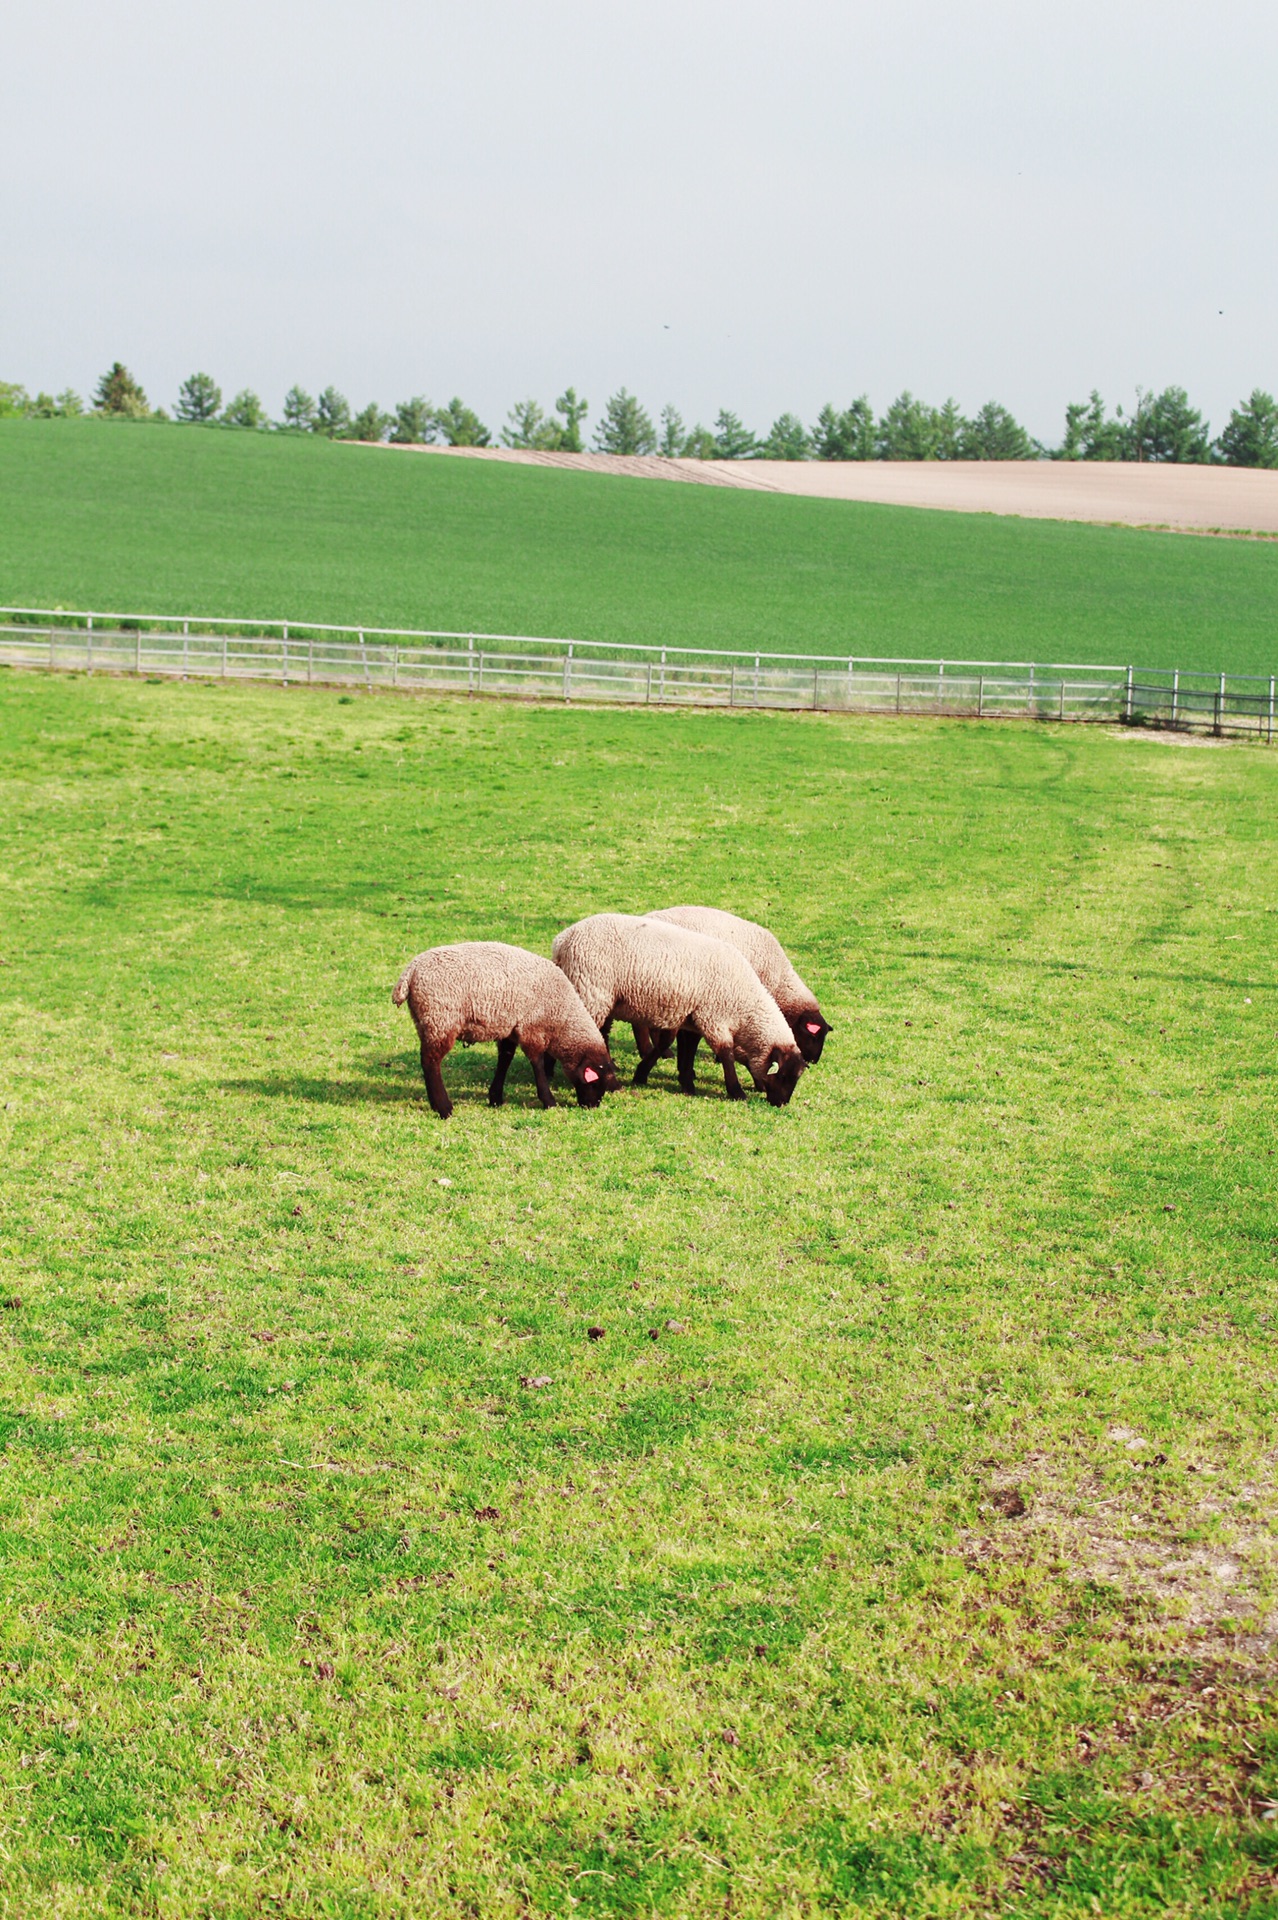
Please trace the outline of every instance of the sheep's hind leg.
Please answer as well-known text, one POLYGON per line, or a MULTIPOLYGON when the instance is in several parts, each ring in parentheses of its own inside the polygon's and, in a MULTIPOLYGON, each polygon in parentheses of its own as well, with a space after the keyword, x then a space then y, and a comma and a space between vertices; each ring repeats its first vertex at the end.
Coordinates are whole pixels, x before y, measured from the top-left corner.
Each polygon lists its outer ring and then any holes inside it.
POLYGON ((506 1076, 515 1054, 518 1042, 516 1034, 512 1033, 498 1043, 497 1065, 488 1096, 489 1104, 495 1107, 503 1103, 506 1076))
POLYGON ((553 1107, 556 1103, 547 1078, 544 1056, 541 1052, 524 1048, 533 1071, 539 1102, 543 1108, 553 1107))
POLYGON ((695 1059, 701 1037, 699 1032, 680 1029, 677 1038, 677 1061, 680 1090, 687 1095, 695 1095, 695 1059))
POLYGON ((716 1056, 723 1070, 726 1093, 729 1100, 745 1100, 747 1096, 739 1081, 737 1074, 735 1060, 731 1051, 726 1049, 716 1056))
POLYGON ((647 1083, 652 1068, 668 1049, 675 1035, 675 1030, 663 1029, 652 1029, 652 1045, 641 1057, 633 1078, 633 1085, 641 1086, 647 1083))
POLYGON ((423 1075, 428 1097, 433 1110, 442 1120, 451 1116, 453 1105, 443 1082, 440 1070, 440 1060, 428 1048, 424 1041, 421 1050, 421 1060, 423 1075))

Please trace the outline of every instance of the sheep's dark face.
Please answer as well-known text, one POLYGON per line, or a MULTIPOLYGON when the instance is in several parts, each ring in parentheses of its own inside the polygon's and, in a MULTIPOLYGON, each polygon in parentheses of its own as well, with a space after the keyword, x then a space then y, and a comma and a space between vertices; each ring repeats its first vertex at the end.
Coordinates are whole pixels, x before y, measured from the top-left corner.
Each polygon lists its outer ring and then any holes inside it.
POLYGON ((618 1080, 610 1056, 605 1052, 582 1059, 573 1071, 571 1077, 579 1104, 584 1107, 593 1108, 600 1106, 604 1093, 618 1090, 618 1080))
POLYGON ((815 1005, 800 1013, 787 1016, 800 1052, 807 1063, 815 1063, 820 1059, 826 1035, 832 1030, 815 1005))
POLYGON ((769 1059, 769 1067, 763 1081, 763 1089, 770 1104, 777 1107, 783 1106, 789 1102, 798 1079, 807 1064, 797 1046, 785 1048, 773 1047, 769 1059))

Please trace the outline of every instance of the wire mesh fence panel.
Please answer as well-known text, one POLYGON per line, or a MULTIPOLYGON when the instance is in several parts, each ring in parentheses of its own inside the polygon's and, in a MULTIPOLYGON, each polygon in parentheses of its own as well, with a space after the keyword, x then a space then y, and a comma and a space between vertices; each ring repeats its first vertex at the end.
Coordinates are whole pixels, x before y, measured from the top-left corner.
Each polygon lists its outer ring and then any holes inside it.
POLYGON ((283 623, 0 609, 0 664, 86 671, 389 688, 512 697, 684 706, 1112 722, 1275 737, 1275 679, 1181 670, 1153 673, 1129 668, 947 660, 935 661, 813 657, 545 639, 523 636, 329 627, 283 623))

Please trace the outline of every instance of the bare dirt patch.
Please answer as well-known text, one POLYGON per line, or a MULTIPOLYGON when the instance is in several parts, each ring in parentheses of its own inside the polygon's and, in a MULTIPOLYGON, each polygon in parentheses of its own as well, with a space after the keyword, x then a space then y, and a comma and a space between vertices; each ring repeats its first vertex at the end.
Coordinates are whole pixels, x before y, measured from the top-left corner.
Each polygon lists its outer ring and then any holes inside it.
POLYGON ((512 448, 394 448, 393 450, 500 461, 625 477, 650 478, 767 492, 964 512, 1108 523, 1174 530, 1243 535, 1278 535, 1278 472, 1217 467, 1081 462, 827 462, 717 461, 523 451, 512 448))
POLYGON ((1196 1642, 1222 1635, 1234 1651, 1266 1659, 1278 1645, 1278 1614, 1273 1599, 1278 1570, 1278 1498, 1271 1459, 1260 1463, 1247 1480, 1227 1482, 1208 1465, 1186 1476, 1173 1472, 1175 1485, 1164 1484, 1165 1459, 1141 1435, 1113 1426, 1104 1444, 1107 1451, 1130 1462, 1131 1475, 1120 1485, 1099 1466, 1073 1477, 1047 1455, 1031 1454, 1015 1469, 993 1470, 981 1509, 986 1525, 963 1536, 963 1551, 969 1562, 1045 1560, 1072 1581, 1110 1587, 1128 1599, 1151 1603, 1161 1620, 1192 1632, 1196 1642))

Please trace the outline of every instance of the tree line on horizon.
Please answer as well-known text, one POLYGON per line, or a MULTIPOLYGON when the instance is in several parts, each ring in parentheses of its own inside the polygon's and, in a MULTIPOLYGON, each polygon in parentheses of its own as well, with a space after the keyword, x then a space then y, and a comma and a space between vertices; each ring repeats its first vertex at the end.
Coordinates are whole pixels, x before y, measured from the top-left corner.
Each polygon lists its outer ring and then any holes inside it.
MULTIPOLYGON (((1124 461, 1278 468, 1278 401, 1259 387, 1235 409, 1217 438, 1181 386, 1169 386, 1158 394, 1138 388, 1135 408, 1110 412, 1098 391, 1066 407, 1063 442, 1052 449, 1033 439, 1008 410, 992 400, 968 418, 952 398, 935 408, 906 390, 878 417, 864 394, 841 411, 827 403, 809 428, 795 413, 781 413, 765 437, 756 436, 733 411, 720 410, 713 427, 687 426, 673 404, 663 408, 658 423, 625 387, 608 398, 595 430, 592 450, 606 454, 729 460, 1009 460, 1124 461)), ((346 397, 331 384, 314 398, 297 384, 289 388, 279 421, 272 421, 257 393, 245 388, 224 404, 222 390, 210 375, 198 371, 183 382, 172 413, 152 406, 130 370, 117 360, 99 380, 90 409, 73 390, 31 397, 21 385, 0 382, 0 416, 149 419, 245 430, 294 432, 372 443, 485 447, 495 444, 490 430, 458 396, 440 407, 417 395, 386 412, 375 402, 354 413, 346 397)), ((569 385, 548 413, 532 398, 512 407, 498 437, 502 446, 524 450, 581 452, 589 404, 569 385)))

